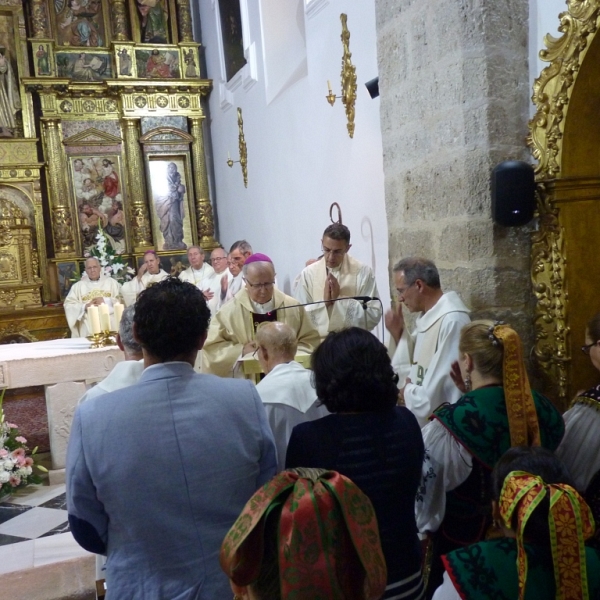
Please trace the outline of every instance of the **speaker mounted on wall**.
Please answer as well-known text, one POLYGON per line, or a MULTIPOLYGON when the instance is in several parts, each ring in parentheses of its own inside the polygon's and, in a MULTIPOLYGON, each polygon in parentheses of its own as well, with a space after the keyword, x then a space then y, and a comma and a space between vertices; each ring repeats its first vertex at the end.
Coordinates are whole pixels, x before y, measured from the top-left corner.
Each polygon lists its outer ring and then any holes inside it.
POLYGON ((510 160, 498 164, 493 170, 491 176, 492 216, 494 222, 506 227, 524 225, 533 219, 535 207, 535 179, 533 166, 523 161, 510 160))

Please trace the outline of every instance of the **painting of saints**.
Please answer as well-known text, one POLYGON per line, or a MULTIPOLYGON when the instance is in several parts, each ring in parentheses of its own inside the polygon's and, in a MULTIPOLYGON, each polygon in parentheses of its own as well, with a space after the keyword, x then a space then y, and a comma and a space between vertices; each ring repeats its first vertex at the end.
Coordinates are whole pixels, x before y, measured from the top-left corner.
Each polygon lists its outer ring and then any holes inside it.
POLYGON ((166 0, 136 0, 137 7, 140 14, 141 30, 141 41, 144 43, 168 43, 168 27, 167 29, 168 15, 166 0))
POLYGON ((58 41, 60 45, 80 47, 104 47, 103 30, 103 20, 101 12, 101 0, 55 0, 55 9, 57 13, 58 31, 58 41))
MULTIPOLYGON (((101 224, 104 228, 108 222, 106 215, 93 206, 88 202, 84 202, 79 205, 79 219, 83 240, 83 244, 86 249, 96 244, 96 237, 99 231, 99 225, 101 224)), ((92 180, 87 180, 84 185, 87 185, 92 180)))
POLYGON ((0 46, 0 137, 14 137, 18 125, 17 120, 17 113, 21 108, 21 101, 17 81, 8 55, 5 47, 0 46))
POLYGON ((113 202, 119 192, 119 179, 117 174, 114 170, 114 163, 108 159, 103 159, 102 163, 104 179, 103 183, 105 196, 110 197, 113 202))
POLYGON ((239 0, 219 0, 219 7, 225 64, 227 82, 247 63, 244 53, 241 10, 239 0))
POLYGON ((153 50, 147 61, 146 68, 146 76, 154 78, 172 78, 170 65, 167 63, 165 55, 160 53, 158 50, 153 50))
POLYGON ((164 239, 163 250, 183 250, 188 247, 184 242, 184 228, 183 223, 186 211, 185 200, 186 187, 182 183, 181 175, 178 170, 177 166, 174 162, 170 162, 167 167, 167 195, 156 197, 156 210, 160 221, 159 226, 164 239))
POLYGON ((106 70, 106 58, 96 55, 90 55, 88 61, 86 62, 88 55, 83 53, 79 54, 74 63, 72 69, 72 78, 81 81, 98 81, 102 80, 102 76, 106 70))
POLYGON ((51 75, 48 56, 47 46, 40 44, 36 53, 37 63, 37 74, 41 76, 42 75, 51 75))
POLYGON ((198 76, 194 54, 194 50, 190 49, 187 53, 183 49, 184 56, 184 60, 186 64, 185 76, 190 78, 198 76))
POLYGON ((125 76, 131 76, 132 74, 131 70, 132 64, 132 60, 131 56, 128 51, 126 47, 117 52, 120 59, 119 74, 125 76))

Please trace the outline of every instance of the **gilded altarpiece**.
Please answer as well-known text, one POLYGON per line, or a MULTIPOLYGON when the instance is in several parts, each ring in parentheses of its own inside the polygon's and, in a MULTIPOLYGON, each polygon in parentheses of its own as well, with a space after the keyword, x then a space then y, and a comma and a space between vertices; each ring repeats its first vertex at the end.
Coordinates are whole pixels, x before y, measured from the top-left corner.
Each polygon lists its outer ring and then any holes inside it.
POLYGON ((162 255, 179 254, 192 244, 199 244, 208 250, 217 246, 204 152, 203 99, 210 92, 211 82, 201 77, 199 46, 193 39, 189 0, 29 0, 0 0, 0 227, 0 311, 36 308, 61 299, 60 282, 68 266, 79 264, 102 226, 114 248, 129 257, 133 265, 147 249, 154 249, 162 255), (173 224, 176 212, 182 222, 173 224))

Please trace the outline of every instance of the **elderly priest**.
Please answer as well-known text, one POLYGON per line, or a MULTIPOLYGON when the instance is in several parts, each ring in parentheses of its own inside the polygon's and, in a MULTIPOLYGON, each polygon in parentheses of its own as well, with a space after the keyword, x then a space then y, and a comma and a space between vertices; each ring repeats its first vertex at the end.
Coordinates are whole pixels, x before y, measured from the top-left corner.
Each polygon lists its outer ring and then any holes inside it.
POLYGON ((208 337, 203 349, 202 362, 203 371, 224 377, 233 376, 236 363, 243 357, 255 352, 257 346, 255 340, 256 329, 260 323, 277 320, 289 324, 295 334, 300 352, 312 353, 319 343, 318 333, 311 323, 303 307, 296 307, 298 301, 275 288, 275 273, 274 266, 270 258, 264 254, 256 253, 247 258, 243 267, 243 275, 245 286, 227 303, 214 316, 209 328, 208 337))
POLYGON ((144 254, 143 264, 139 268, 137 276, 133 280, 123 284, 122 293, 125 305, 130 306, 134 304, 139 294, 148 287, 165 279, 168 275, 160 266, 160 262, 158 256, 154 251, 150 250, 144 254))
POLYGON ((187 256, 190 266, 179 274, 179 280, 190 282, 195 285, 203 292, 206 300, 210 300, 213 296, 212 292, 207 294, 208 288, 207 284, 209 279, 214 273, 213 267, 205 262, 205 252, 200 246, 190 246, 187 252, 187 256))
POLYGON ((118 300, 121 294, 121 286, 115 279, 102 275, 102 268, 98 259, 90 256, 85 262, 85 271, 87 278, 81 280, 72 286, 64 302, 65 315, 71 331, 71 337, 85 337, 91 334, 92 329, 88 319, 87 309, 91 306, 99 306, 105 303, 109 308, 109 312, 113 312, 113 303, 118 300))

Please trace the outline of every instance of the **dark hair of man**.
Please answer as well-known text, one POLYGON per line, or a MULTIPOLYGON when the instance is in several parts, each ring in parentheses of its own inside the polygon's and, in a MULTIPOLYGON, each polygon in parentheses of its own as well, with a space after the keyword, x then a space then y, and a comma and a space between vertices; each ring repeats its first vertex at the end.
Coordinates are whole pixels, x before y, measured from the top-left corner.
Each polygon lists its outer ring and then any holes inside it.
POLYGON ((418 257, 407 257, 395 264, 393 268, 393 273, 404 272, 404 281, 406 285, 410 285, 414 284, 416 280, 420 280, 428 286, 437 289, 441 288, 439 273, 435 264, 429 259, 418 257))
POLYGON ((333 240, 340 240, 345 241, 348 245, 350 242, 350 232, 348 228, 344 225, 340 223, 333 223, 326 228, 323 234, 323 238, 328 237, 333 240))
MULTIPOLYGON (((504 454, 495 465, 492 475, 492 497, 498 503, 505 478, 513 471, 523 471, 540 477, 547 484, 554 484, 561 483, 574 487, 574 483, 566 467, 558 457, 548 449, 540 447, 512 447, 504 454)), ((534 510, 525 528, 524 535, 528 541, 550 547, 550 537, 548 521, 549 513, 549 495, 547 495, 534 510)), ((515 511, 513 518, 512 529, 517 531, 517 516, 515 511)))
POLYGON ((588 322, 586 330, 588 335, 593 342, 600 341, 600 313, 598 313, 588 322))
POLYGON ((320 402, 331 412, 374 412, 386 410, 396 405, 398 399, 397 376, 393 370, 387 349, 374 335, 360 328, 353 327, 337 332, 331 332, 312 355, 313 382, 320 402))
POLYGON ((193 284, 182 281, 175 277, 169 277, 149 287, 140 294, 135 305, 134 323, 136 335, 144 350, 164 362, 190 353, 197 349, 199 340, 207 330, 210 320, 210 313, 202 292, 193 284))
POLYGON ((241 254, 251 253, 252 255, 253 251, 251 245, 245 240, 239 240, 234 242, 231 247, 229 253, 233 252, 235 249, 239 250, 241 254))

